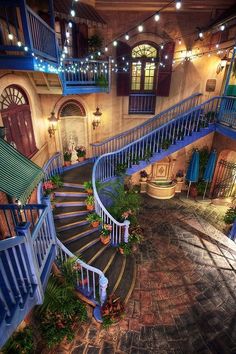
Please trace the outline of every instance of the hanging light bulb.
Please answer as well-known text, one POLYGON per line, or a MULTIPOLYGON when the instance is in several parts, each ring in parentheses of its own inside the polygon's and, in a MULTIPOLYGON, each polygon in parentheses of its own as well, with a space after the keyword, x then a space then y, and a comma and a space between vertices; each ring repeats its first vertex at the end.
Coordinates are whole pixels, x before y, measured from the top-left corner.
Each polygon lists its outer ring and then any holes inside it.
POLYGON ((164 47, 164 45, 162 43, 160 46, 161 51, 164 47))
POLYGON ((143 32, 143 25, 139 25, 138 27, 138 31, 141 32, 143 32))
POLYGON ((220 27, 220 30, 223 31, 224 31, 226 26, 224 25, 226 24, 222 24, 220 27))
POLYGON ((115 46, 116 47, 118 43, 117 43, 116 39, 114 42, 113 40, 113 46, 115 46))
POLYGON ((17 44, 20 48, 22 46, 22 42, 21 41, 17 41, 17 44))
POLYGON ((181 39, 179 39, 178 42, 179 45, 183 44, 182 43, 181 39))
POLYGON ((165 55, 165 59, 168 59, 168 55, 165 55))
POLYGON ((203 32, 201 30, 198 35, 200 39, 203 38, 203 32))
POLYGON ((28 51, 28 47, 26 46, 25 45, 24 50, 27 52, 28 51))
POLYGON ((72 28, 73 25, 71 21, 68 23, 69 28, 72 28))
POLYGON ((108 47, 105 47, 104 51, 105 50, 106 53, 108 51, 108 47))
POLYGON ((154 18, 157 23, 160 19, 160 14, 157 12, 154 17, 154 18))
POLYGON ((70 12, 71 16, 74 17, 75 17, 75 10, 72 9, 70 12))
POLYGON ((14 34, 10 33, 9 32, 8 37, 10 40, 13 40, 13 35, 14 34))
POLYGON ((125 34, 125 40, 127 40, 128 41, 130 37, 129 34, 125 34))
POLYGON ((215 44, 217 45, 214 47, 219 48, 219 44, 215 44))
POLYGON ((176 6, 175 4, 177 10, 179 10, 180 9, 182 5, 181 0, 177 0, 176 2, 176 6))

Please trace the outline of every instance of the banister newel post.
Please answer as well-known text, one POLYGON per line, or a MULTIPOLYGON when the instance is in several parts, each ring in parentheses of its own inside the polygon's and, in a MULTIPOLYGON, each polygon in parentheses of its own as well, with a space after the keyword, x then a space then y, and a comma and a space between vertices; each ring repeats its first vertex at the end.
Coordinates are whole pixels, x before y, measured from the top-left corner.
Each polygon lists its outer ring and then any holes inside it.
POLYGON ((106 291, 108 284, 108 279, 104 276, 100 276, 99 279, 99 287, 100 299, 101 305, 103 305, 107 297, 107 293, 106 291))
POLYGON ((49 223, 50 233, 53 238, 54 242, 52 243, 56 244, 56 233, 54 221, 52 211, 51 205, 50 196, 47 196, 42 198, 42 203, 47 206, 48 210, 47 218, 49 223))
POLYGON ((26 223, 22 223, 18 225, 15 229, 16 232, 18 236, 21 236, 25 238, 25 245, 29 263, 27 266, 29 268, 28 271, 32 280, 32 284, 37 285, 37 287, 35 293, 37 300, 37 304, 42 304, 44 299, 44 292, 41 281, 39 271, 38 263, 36 257, 35 251, 34 250, 32 236, 30 230, 30 224, 31 223, 27 222, 26 223))
POLYGON ((125 226, 124 238, 124 242, 127 243, 128 243, 129 237, 129 230, 130 222, 129 220, 125 220, 124 222, 125 226))

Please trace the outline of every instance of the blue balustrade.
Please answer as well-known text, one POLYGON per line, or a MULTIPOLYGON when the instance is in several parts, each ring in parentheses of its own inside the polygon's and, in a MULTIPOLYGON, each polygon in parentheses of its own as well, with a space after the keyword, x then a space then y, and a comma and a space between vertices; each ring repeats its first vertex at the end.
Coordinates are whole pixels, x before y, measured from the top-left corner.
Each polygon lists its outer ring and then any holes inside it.
POLYGON ((11 235, 4 240, 0 240, 0 344, 1 347, 23 319, 34 306, 43 302, 44 292, 53 262, 56 256, 56 236, 54 226, 52 222, 52 212, 49 202, 48 205, 25 205, 20 208, 15 205, 0 205, 0 210, 5 214, 6 223, 11 230, 11 235), (14 236, 12 233, 13 226, 15 231, 14 236), (34 209, 38 211, 33 215, 34 209))
POLYGON ((105 153, 117 150, 137 139, 138 139, 152 131, 156 128, 164 124, 187 111, 194 107, 198 105, 201 95, 200 93, 196 93, 165 110, 161 112, 155 116, 141 124, 133 128, 122 133, 105 140, 100 143, 96 143, 92 144, 93 156, 99 156, 105 153))
MULTIPOLYGON (((217 96, 193 108, 169 121, 140 138, 130 143, 118 150, 104 154, 97 159, 94 165, 92 179, 95 201, 96 212, 102 217, 104 223, 108 223, 112 225, 112 243, 115 244, 128 241, 128 229, 129 225, 126 222, 120 223, 108 212, 99 195, 96 185, 97 180, 102 183, 117 177, 121 169, 130 173, 140 170, 147 165, 160 159, 203 136, 215 130, 215 125, 229 120, 233 116, 235 116, 236 108, 236 98, 217 96), (227 106, 227 111, 222 110, 227 106), (136 165, 135 171, 132 167, 136 165)), ((119 144, 125 144, 123 141, 119 144)), ((151 129, 149 125, 147 129, 151 129)))

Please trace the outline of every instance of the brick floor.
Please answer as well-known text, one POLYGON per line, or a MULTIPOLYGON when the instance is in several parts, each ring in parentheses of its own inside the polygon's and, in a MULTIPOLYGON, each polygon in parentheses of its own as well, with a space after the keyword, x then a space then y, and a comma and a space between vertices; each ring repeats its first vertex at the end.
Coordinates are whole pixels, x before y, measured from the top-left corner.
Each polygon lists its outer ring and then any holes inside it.
MULTIPOLYGON (((67 353, 131 354, 210 353, 217 353, 221 354, 236 353, 236 245, 206 220, 206 215, 202 219, 202 212, 198 213, 199 206, 195 211, 194 203, 174 199, 169 201, 160 201, 144 196, 143 201, 143 206, 140 216, 140 223, 145 226, 145 239, 137 256, 137 277, 134 291, 127 305, 125 318, 118 324, 113 326, 107 331, 97 327, 93 322, 87 327, 87 334, 80 338, 76 345, 72 345, 67 353)), ((215 225, 214 219, 210 218, 211 222, 215 225)))

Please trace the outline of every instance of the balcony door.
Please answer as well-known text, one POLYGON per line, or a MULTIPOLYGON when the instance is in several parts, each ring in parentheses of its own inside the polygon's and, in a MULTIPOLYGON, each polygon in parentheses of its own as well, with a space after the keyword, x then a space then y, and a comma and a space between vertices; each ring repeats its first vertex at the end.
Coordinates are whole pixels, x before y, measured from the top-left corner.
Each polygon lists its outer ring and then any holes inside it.
POLYGON ((22 89, 17 86, 12 85, 5 88, 0 98, 0 111, 3 122, 3 124, 6 128, 6 135, 7 141, 13 145, 17 150, 30 159, 37 151, 33 129, 29 104, 27 97, 22 89))
POLYGON ((129 101, 129 113, 132 114, 155 114, 156 92, 157 64, 157 49, 149 44, 140 44, 132 49, 131 58, 131 79, 129 101))

